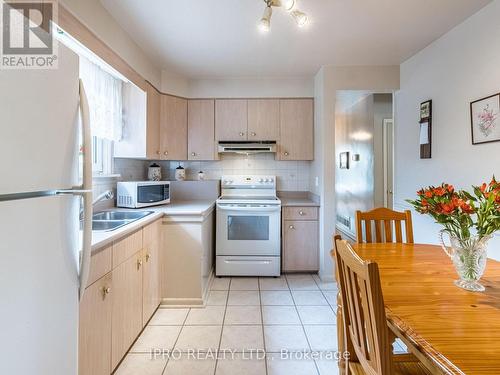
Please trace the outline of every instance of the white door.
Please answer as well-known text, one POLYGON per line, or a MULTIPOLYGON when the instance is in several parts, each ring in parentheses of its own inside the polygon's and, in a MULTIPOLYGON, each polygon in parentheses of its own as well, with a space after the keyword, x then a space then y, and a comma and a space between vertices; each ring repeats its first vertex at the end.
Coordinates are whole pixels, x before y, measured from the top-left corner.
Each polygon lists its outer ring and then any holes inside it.
POLYGON ((217 255, 235 255, 246 256, 257 255, 278 256, 280 253, 280 206, 262 207, 234 207, 219 205, 217 208, 217 244, 216 249, 217 255))
POLYGON ((384 206, 391 209, 393 208, 393 174, 394 140, 394 124, 392 119, 383 119, 383 144, 384 166, 384 206))
POLYGON ((0 181, 0 195, 27 192, 67 189, 78 184, 78 170, 77 166, 78 146, 79 92, 79 67, 78 56, 60 43, 58 50, 58 68, 51 70, 0 70, 0 170, 2 174, 0 181))
POLYGON ((0 374, 33 375, 77 375, 78 293, 78 220, 79 198, 66 195, 0 202, 0 296, 1 300, 0 317, 2 324, 0 346, 0 374))

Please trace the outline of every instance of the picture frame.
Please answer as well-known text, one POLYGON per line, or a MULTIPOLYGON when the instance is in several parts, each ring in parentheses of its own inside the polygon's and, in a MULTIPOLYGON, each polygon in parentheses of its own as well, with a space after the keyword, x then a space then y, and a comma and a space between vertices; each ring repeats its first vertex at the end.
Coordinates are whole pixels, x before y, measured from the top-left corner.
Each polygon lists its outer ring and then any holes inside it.
POLYGON ((341 152, 339 158, 339 168, 342 169, 349 169, 349 157, 350 153, 348 152, 341 152))
POLYGON ((422 102, 420 105, 420 121, 425 120, 430 118, 432 113, 432 100, 427 100, 429 101, 422 102))
POLYGON ((420 155, 420 159, 432 159, 432 113, 433 109, 432 104, 432 100, 428 100, 421 103, 420 106, 420 118, 419 125, 420 129, 419 133, 420 155))
POLYGON ((481 99, 479 99, 470 103, 471 130, 472 144, 476 145, 495 142, 500 142, 500 93, 498 93, 481 99))

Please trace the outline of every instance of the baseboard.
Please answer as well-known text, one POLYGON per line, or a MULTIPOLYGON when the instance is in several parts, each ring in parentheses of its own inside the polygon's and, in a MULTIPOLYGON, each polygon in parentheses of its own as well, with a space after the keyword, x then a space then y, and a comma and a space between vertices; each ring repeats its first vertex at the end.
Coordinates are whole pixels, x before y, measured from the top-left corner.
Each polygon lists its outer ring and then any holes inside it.
POLYGON ((322 273, 321 270, 318 274, 319 277, 322 282, 334 282, 335 280, 333 274, 329 273, 322 273))
POLYGON ((203 307, 204 305, 204 300, 201 298, 163 298, 161 302, 160 308, 176 308, 197 307, 203 307))

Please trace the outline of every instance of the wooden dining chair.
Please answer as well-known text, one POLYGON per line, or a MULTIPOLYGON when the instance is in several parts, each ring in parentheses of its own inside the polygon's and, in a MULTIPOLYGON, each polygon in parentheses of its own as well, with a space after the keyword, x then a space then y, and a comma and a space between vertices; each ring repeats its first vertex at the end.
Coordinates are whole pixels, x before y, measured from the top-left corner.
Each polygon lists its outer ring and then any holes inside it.
POLYGON ((405 243, 413 243, 413 233, 411 211, 407 210, 403 212, 394 211, 387 208, 378 208, 366 212, 356 211, 356 227, 357 243, 365 242, 370 243, 374 242, 379 243, 390 242, 403 243, 402 221, 405 225, 405 243), (363 233, 365 233, 365 238, 363 241, 363 233), (374 230, 375 238, 372 235, 374 230))
MULTIPOLYGON (((340 290, 337 294, 337 310, 336 314, 337 318, 337 345, 339 353, 345 351, 345 333, 343 319, 341 294, 340 290)), ((339 235, 334 235, 332 239, 333 249, 329 252, 335 264, 337 241, 341 241, 342 237, 339 235)), ((347 374, 346 363, 342 358, 339 358, 339 374, 343 375, 347 374)), ((340 289, 338 267, 335 267, 335 278, 338 286, 340 289)))
POLYGON ((413 356, 404 356, 405 361, 399 360, 393 355, 390 331, 388 327, 378 267, 376 263, 368 261, 363 261, 346 241, 338 240, 336 244, 336 260, 343 304, 343 320, 347 337, 346 349, 351 353, 348 365, 349 374, 359 375, 363 374, 372 375, 388 375, 405 374, 412 375, 429 374, 425 367, 413 356))

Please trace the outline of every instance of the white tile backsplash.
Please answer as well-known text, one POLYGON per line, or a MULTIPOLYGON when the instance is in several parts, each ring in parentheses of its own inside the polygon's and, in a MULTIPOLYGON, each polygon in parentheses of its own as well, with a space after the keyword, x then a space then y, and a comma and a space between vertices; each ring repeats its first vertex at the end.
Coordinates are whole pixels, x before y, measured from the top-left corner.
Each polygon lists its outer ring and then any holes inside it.
MULTIPOLYGON (((276 161, 273 154, 259 154, 246 156, 226 154, 228 155, 221 155, 221 160, 201 162, 197 161, 193 162, 187 161, 180 162, 180 163, 186 170, 186 175, 187 179, 197 179, 198 172, 201 170, 205 173, 206 179, 220 179, 222 175, 241 174, 249 174, 276 175, 278 184, 277 189, 281 191, 309 191, 310 169, 311 162, 307 161, 276 161)), ((179 162, 160 162, 163 172, 172 181, 175 177, 175 168, 179 167, 179 162)))

